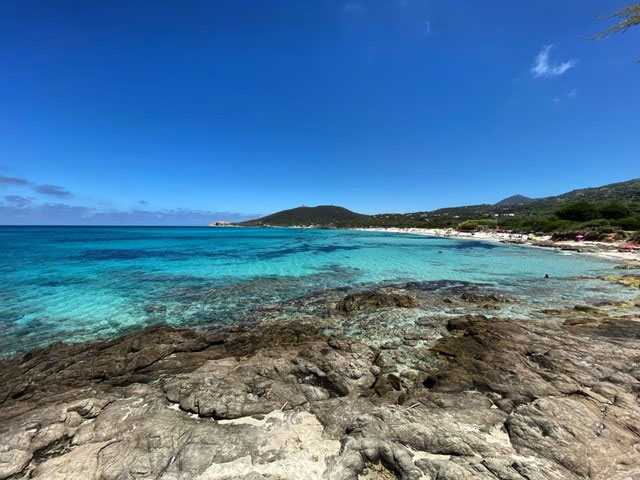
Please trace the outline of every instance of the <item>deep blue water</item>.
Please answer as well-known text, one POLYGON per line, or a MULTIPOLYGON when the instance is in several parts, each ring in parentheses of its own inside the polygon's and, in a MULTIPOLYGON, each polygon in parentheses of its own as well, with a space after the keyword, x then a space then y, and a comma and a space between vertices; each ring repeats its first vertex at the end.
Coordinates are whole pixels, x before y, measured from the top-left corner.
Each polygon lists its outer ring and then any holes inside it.
POLYGON ((223 325, 249 319, 256 308, 336 288, 362 286, 388 282, 456 280, 486 284, 521 296, 541 305, 564 301, 576 303, 595 295, 624 295, 609 283, 588 279, 611 270, 612 262, 585 256, 563 254, 547 250, 452 239, 358 231, 258 228, 16 227, 0 227, 0 356, 57 341, 80 341, 124 332, 156 323, 176 325, 223 325), (541 281, 545 273, 551 276, 550 282, 541 281))

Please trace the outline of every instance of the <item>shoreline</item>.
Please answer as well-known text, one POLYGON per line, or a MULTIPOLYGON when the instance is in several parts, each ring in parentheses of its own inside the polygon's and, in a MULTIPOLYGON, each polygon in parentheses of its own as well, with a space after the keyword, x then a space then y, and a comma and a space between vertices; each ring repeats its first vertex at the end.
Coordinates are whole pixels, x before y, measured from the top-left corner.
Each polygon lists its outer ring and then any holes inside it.
POLYGON ((450 238, 502 244, 552 249, 556 249, 560 251, 590 255, 609 260, 627 263, 635 263, 640 261, 640 249, 633 252, 622 252, 618 251, 626 242, 611 243, 590 241, 551 241, 551 235, 538 236, 526 234, 512 234, 501 232, 472 232, 463 232, 452 229, 436 229, 389 227, 364 227, 348 229, 355 231, 405 234, 418 235, 441 238, 450 238))

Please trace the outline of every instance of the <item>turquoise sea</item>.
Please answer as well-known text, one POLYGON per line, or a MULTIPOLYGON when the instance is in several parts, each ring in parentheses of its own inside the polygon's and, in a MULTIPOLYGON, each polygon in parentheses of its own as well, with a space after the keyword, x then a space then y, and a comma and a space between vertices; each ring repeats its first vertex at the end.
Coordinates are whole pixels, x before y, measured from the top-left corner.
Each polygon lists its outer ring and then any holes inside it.
MULTIPOLYGON (((81 341, 118 334, 158 323, 180 326, 216 326, 255 321, 266 306, 276 311, 279 303, 320 295, 324 291, 338 291, 405 282, 433 282, 434 288, 449 288, 454 284, 474 284, 508 293, 538 307, 589 302, 596 299, 631 296, 624 288, 596 279, 598 275, 611 272, 614 263, 593 257, 565 254, 549 250, 425 236, 355 231, 270 228, 0 227, 0 356, 60 341, 81 341)), ((528 315, 525 309, 514 309, 513 315, 528 315)))

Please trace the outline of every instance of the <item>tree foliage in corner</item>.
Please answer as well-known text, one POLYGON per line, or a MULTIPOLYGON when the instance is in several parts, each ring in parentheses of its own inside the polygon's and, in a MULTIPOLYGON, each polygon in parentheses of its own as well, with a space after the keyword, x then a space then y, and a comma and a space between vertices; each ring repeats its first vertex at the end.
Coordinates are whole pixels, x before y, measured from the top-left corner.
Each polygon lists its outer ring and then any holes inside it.
POLYGON ((594 38, 603 38, 611 34, 622 31, 623 32, 634 26, 640 25, 640 3, 634 3, 616 11, 606 18, 616 18, 620 21, 603 31, 595 35, 594 38))

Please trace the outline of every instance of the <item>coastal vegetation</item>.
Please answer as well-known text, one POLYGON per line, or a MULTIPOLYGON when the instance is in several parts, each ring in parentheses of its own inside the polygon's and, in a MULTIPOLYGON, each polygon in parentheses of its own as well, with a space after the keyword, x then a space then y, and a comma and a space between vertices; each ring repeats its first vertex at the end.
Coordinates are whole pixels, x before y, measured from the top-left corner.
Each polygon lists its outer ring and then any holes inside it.
POLYGON ((628 232, 640 231, 640 178, 628 181, 592 188, 579 189, 556 196, 534 199, 520 195, 515 195, 497 203, 445 208, 436 210, 411 213, 390 213, 370 215, 359 214, 344 208, 335 206, 299 207, 240 224, 247 226, 309 226, 339 228, 386 227, 407 228, 452 228, 463 231, 478 231, 498 228, 504 230, 551 233, 560 237, 571 238, 580 233, 589 239, 621 239, 629 236, 628 232))

